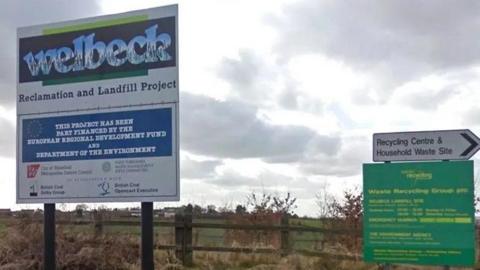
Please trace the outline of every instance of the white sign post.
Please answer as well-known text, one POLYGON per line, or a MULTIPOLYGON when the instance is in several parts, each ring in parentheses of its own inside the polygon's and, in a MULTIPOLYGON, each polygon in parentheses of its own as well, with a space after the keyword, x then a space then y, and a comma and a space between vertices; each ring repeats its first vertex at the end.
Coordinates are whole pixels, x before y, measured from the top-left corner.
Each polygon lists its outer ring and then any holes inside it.
POLYGON ((179 170, 178 107, 179 98, 178 63, 178 16, 177 5, 45 25, 40 25, 18 29, 17 110, 17 203, 164 201, 179 200, 179 170))
POLYGON ((429 131, 407 132, 383 133, 375 133, 373 136, 373 160, 378 162, 387 161, 410 161, 433 160, 467 160, 477 152, 480 148, 480 139, 468 129, 463 130, 451 130, 429 131))

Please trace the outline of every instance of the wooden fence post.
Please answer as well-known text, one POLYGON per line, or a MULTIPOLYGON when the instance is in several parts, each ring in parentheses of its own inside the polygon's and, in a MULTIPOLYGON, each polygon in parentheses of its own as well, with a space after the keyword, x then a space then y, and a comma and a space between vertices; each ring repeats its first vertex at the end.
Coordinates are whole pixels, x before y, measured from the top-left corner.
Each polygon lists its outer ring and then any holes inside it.
POLYGON ((280 232, 281 232, 281 256, 287 256, 290 252, 289 230, 289 222, 288 213, 286 213, 282 215, 281 220, 281 224, 282 228, 280 232))
POLYGON ((193 266, 193 244, 192 246, 193 238, 193 231, 192 224, 193 216, 192 218, 193 212, 193 208, 191 204, 189 204, 186 208, 184 222, 185 222, 184 231, 185 235, 184 238, 185 258, 184 265, 189 267, 193 266))
POLYGON ((188 205, 182 213, 176 213, 175 218, 175 230, 176 258, 180 260, 184 266, 191 266, 193 265, 192 232, 192 206, 188 205))
POLYGON ((93 212, 94 226, 94 236, 97 237, 101 236, 103 233, 103 213, 95 209, 93 212))
POLYGON ((176 258, 181 261, 184 262, 184 233, 184 216, 183 212, 176 211, 175 216, 175 246, 176 244, 175 254, 176 258))

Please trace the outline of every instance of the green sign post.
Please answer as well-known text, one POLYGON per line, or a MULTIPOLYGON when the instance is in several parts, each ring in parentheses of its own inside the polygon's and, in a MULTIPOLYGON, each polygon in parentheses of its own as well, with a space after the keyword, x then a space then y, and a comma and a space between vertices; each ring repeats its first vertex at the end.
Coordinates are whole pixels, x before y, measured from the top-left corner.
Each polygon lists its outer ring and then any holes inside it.
POLYGON ((473 266, 475 261, 475 230, 473 180, 473 161, 425 162, 403 163, 363 164, 364 218, 363 224, 364 248, 364 260, 368 262, 387 263, 398 263, 432 265, 473 266))

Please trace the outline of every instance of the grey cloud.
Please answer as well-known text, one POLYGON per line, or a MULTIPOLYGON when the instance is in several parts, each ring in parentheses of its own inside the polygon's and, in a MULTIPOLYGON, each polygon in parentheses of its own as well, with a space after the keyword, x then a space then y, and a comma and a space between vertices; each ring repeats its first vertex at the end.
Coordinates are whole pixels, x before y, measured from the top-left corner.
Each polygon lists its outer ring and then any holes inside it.
POLYGON ((338 150, 336 154, 326 155, 315 150, 315 148, 306 153, 305 157, 299 163, 300 170, 307 175, 322 175, 327 176, 331 175, 340 176, 352 176, 360 173, 362 163, 368 162, 371 152, 369 148, 369 140, 365 137, 360 137, 351 136, 342 138, 342 147, 338 150))
POLYGON ((273 188, 285 187, 290 185, 293 180, 292 177, 287 176, 270 171, 264 171, 260 173, 257 177, 252 177, 244 176, 235 171, 231 170, 226 170, 224 173, 218 174, 214 177, 210 179, 206 179, 207 182, 220 186, 238 187, 242 186, 247 187, 251 189, 261 189, 266 187, 273 188))
MULTIPOLYGON (((4 107, 9 108, 15 105, 16 89, 15 79, 11 80, 13 79, 8 78, 8 79, 0 80, 0 106, 4 107)), ((2 65, 0 65, 0 72, 3 72, 2 67, 2 65)), ((1 62, 3 60, 1 59, 0 59, 1 62)))
POLYGON ((308 175, 314 175, 337 176, 344 177, 356 175, 360 173, 361 167, 361 163, 355 163, 343 161, 336 159, 329 158, 324 156, 322 157, 321 156, 303 161, 299 166, 302 172, 308 175))
POLYGON ((218 75, 222 78, 228 81, 231 81, 241 89, 250 88, 255 85, 256 81, 262 77, 259 73, 263 64, 260 58, 255 55, 252 51, 248 50, 239 50, 239 59, 223 58, 220 64, 218 71, 218 75))
POLYGON ((77 19, 85 17, 89 17, 99 15, 101 11, 97 0, 74 1, 54 0, 44 1, 26 0, 20 1, 10 0, 6 0, 1 2, 0 16, 2 19, 2 25, 6 25, 13 27, 25 26, 39 24, 50 23, 59 21, 77 19))
POLYGON ((288 110, 297 110, 314 114, 318 115, 322 115, 324 112, 325 106, 324 102, 320 99, 316 97, 311 96, 304 92, 301 92, 298 88, 298 82, 291 78, 288 78, 289 76, 286 71, 282 76, 287 78, 285 81, 283 90, 278 93, 276 97, 277 104, 280 108, 288 110))
POLYGON ((257 108, 247 103, 237 100, 218 101, 207 97, 183 93, 181 99, 181 140, 182 148, 192 153, 223 158, 260 158, 272 162, 291 162, 302 158, 308 144, 314 142, 318 147, 319 153, 334 153, 339 146, 339 140, 333 137, 321 136, 309 128, 298 126, 271 125, 257 118, 257 108))
POLYGON ((350 129, 357 126, 357 124, 354 120, 349 114, 346 109, 344 109, 342 105, 339 103, 334 103, 330 104, 327 109, 336 115, 336 117, 339 121, 339 124, 344 128, 350 129))
POLYGON ((480 2, 474 0, 458 1, 452 0, 440 1, 403 1, 387 0, 383 1, 369 0, 362 1, 304 0, 286 6, 282 16, 272 16, 268 19, 278 30, 280 38, 276 49, 282 59, 287 59, 294 55, 305 53, 321 53, 344 62, 362 71, 371 72, 384 88, 381 92, 389 92, 397 85, 428 73, 438 71, 478 64, 480 59, 478 52, 480 41, 474 34, 480 27, 480 2))
POLYGON ((317 114, 323 113, 323 103, 320 99, 301 92, 298 88, 299 82, 292 78, 285 66, 267 60, 264 55, 257 54, 251 49, 240 49, 238 58, 223 58, 217 68, 217 75, 231 86, 233 97, 244 100, 249 103, 264 107, 278 107, 289 110, 300 110, 317 114))
POLYGON ((13 124, 4 118, 0 118, 0 156, 4 157, 11 158, 14 156, 15 150, 15 143, 16 145, 15 138, 16 138, 15 133, 15 128, 13 124))
POLYGON ((472 107, 465 112, 462 118, 463 120, 462 119, 463 124, 468 126, 473 125, 480 125, 480 116, 479 118, 480 112, 480 107, 472 107))
POLYGON ((249 177, 243 176, 233 171, 228 170, 230 171, 225 172, 221 175, 217 175, 213 178, 207 179, 205 180, 210 183, 218 186, 227 187, 231 187, 248 186, 253 185, 255 184, 257 180, 253 178, 249 177))
POLYGON ((15 85, 16 75, 15 69, 16 65, 16 30, 18 27, 62 21, 94 16, 99 15, 101 11, 96 0, 74 1, 64 1, 60 0, 42 1, 25 0, 19 1, 9 0, 5 0, 0 2, 0 34, 2 38, 2 50, 0 50, 0 90, 0 105, 13 106, 15 103, 16 83, 15 85))
POLYGON ((273 172, 274 171, 264 171, 256 177, 251 177, 243 176, 234 171, 229 170, 220 175, 218 175, 214 178, 203 180, 210 184, 215 185, 229 190, 244 191, 248 194, 252 192, 259 193, 265 192, 276 195, 283 194, 287 191, 291 192, 294 197, 298 198, 309 199, 313 198, 315 193, 325 187, 324 182, 313 181, 306 177, 292 177, 273 172))
POLYGON ((362 89, 362 91, 356 91, 352 94, 351 99, 352 103, 358 105, 368 106, 372 106, 376 104, 376 103, 375 99, 371 96, 371 94, 373 90, 371 89, 362 89))
POLYGON ((239 57, 238 59, 224 57, 217 68, 217 75, 231 85, 235 95, 250 102, 261 103, 273 95, 273 89, 270 84, 277 79, 276 75, 278 71, 275 67, 271 66, 259 55, 250 49, 242 49, 238 51, 239 57))
POLYGON ((294 152, 289 154, 278 156, 265 157, 264 161, 271 163, 285 163, 304 162, 312 153, 329 156, 332 155, 336 155, 340 149, 342 141, 339 137, 320 135, 317 134, 308 141, 304 141, 304 149, 300 152, 294 152))
POLYGON ((191 159, 187 157, 186 159, 181 161, 181 177, 184 178, 196 179, 201 178, 206 178, 211 177, 215 175, 215 168, 223 164, 223 162, 219 160, 196 161, 191 159))
POLYGON ((442 89, 435 91, 428 89, 423 89, 420 91, 414 93, 416 94, 410 94, 402 99, 402 101, 405 105, 418 110, 436 110, 439 106, 445 102, 450 98, 458 93, 453 86, 449 86, 442 89))
POLYGON ((298 109, 299 104, 298 103, 297 97, 298 93, 296 93, 294 89, 288 87, 285 89, 280 94, 278 100, 280 105, 285 108, 288 109, 294 110, 298 109))

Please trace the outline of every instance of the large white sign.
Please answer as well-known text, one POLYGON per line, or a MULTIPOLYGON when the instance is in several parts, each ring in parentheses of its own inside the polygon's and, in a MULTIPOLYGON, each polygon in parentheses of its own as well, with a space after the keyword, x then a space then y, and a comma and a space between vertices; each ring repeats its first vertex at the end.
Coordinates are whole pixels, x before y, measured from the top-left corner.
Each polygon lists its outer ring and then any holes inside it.
POLYGON ((408 161, 431 160, 467 160, 477 152, 480 148, 480 139, 469 130, 442 130, 438 131, 399 132, 391 133, 377 133, 373 135, 373 161, 408 161))
POLYGON ((176 5, 59 23, 21 28, 17 30, 18 58, 17 81, 17 203, 96 202, 157 201, 179 200, 179 160, 178 115, 179 90, 178 73, 178 11, 176 5))

